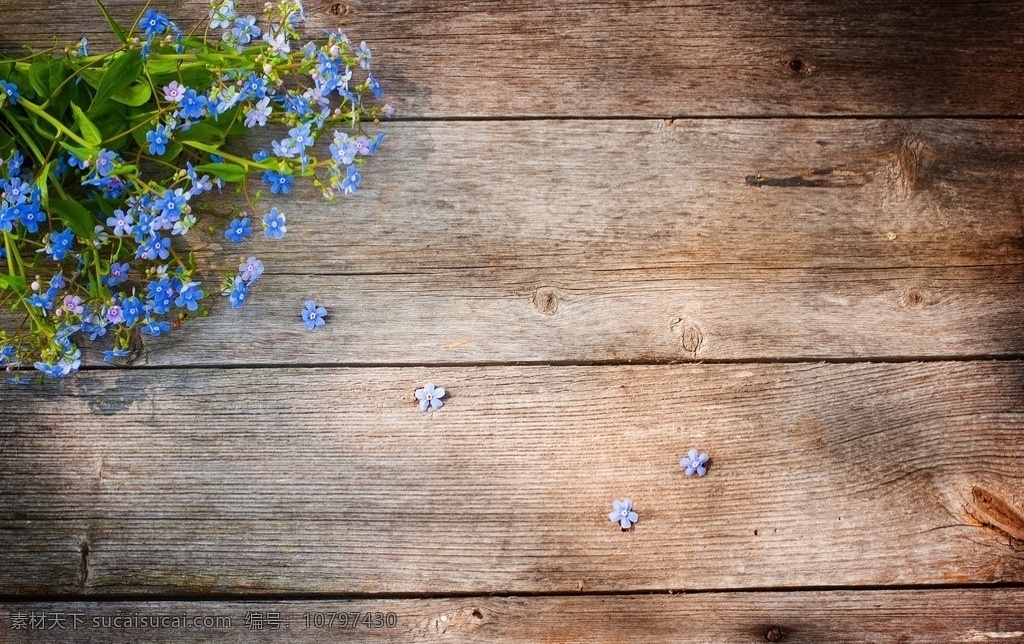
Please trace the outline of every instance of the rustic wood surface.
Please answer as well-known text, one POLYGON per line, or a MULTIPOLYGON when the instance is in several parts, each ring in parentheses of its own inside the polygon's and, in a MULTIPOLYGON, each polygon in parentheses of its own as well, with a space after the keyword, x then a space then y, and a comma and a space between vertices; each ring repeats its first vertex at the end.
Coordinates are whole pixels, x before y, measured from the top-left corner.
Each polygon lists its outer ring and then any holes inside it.
MULTIPOLYGON (((197 252, 224 269, 237 266, 238 255, 256 249, 271 271, 291 273, 381 273, 473 268, 592 269, 674 268, 692 270, 747 268, 877 268, 1024 264, 1024 225, 1020 187, 1024 182, 1024 123, 1018 120, 939 120, 693 119, 689 120, 396 123, 382 126, 390 136, 369 164, 360 194, 328 205, 316 189, 299 183, 287 198, 267 195, 264 206, 279 205, 289 216, 289 233, 284 241, 258 239, 236 246, 222 237, 232 209, 245 203, 228 194, 210 204, 215 234, 205 238, 197 252)), ((250 153, 267 145, 268 138, 249 140, 243 150, 250 153)))
MULTIPOLYGON (((134 365, 378 365, 524 362, 555 363, 635 362, 707 360, 906 359, 975 356, 1018 356, 1024 353, 1024 267, 842 271, 729 271, 727 275, 699 271, 655 270, 600 272, 583 271, 445 270, 390 276, 263 276, 242 310, 231 310, 224 300, 213 315, 182 331, 155 338, 141 337, 134 365), (332 323, 311 334, 298 322, 303 302, 310 298, 329 304, 332 323)), ((102 357, 94 349, 86 363, 101 364, 102 357)))
MULTIPOLYGON (((1024 196, 1023 4, 1018 2, 654 2, 307 1, 311 37, 338 26, 373 47, 375 69, 400 115, 357 196, 330 206, 308 187, 276 202, 290 217, 286 239, 227 245, 220 231, 242 202, 229 193, 208 201, 195 250, 213 280, 245 256, 260 256, 268 270, 240 312, 219 301, 213 315, 162 338, 141 340, 129 369, 99 369, 41 387, 0 388, 0 642, 83 641, 73 633, 11 630, 17 611, 231 615, 233 626, 214 631, 223 641, 393 641, 1024 642, 1024 196), (396 629, 325 632, 296 628, 303 612, 394 611, 396 629), (280 610, 294 619, 287 633, 244 629, 245 612, 280 610), (452 392, 441 411, 420 413, 411 392, 429 379, 452 392), (311 335, 297 321, 302 302, 311 297, 329 306, 331 323, 311 335), (606 519, 613 498, 633 498, 641 521, 624 533, 606 519), (705 479, 686 478, 677 461, 692 446, 713 456, 705 479)), ((88 36, 95 49, 111 42, 99 12, 87 3, 58 0, 45 9, 24 1, 0 3, 0 51, 88 36)), ((150 632, 88 631, 88 641, 207 641, 211 634, 158 628, 150 632)), ((190 0, 162 7, 184 26, 206 10, 206 2, 190 0)), ((136 0, 108 0, 112 14, 130 23, 143 6, 136 0)))
POLYGON ((239 642, 250 644, 288 640, 297 644, 333 641, 408 642, 462 641, 506 643, 513 642, 647 642, 755 644, 780 640, 790 644, 904 644, 912 642, 979 642, 1014 643, 1024 638, 1023 593, 1017 589, 775 593, 743 593, 421 599, 384 599, 284 602, 165 602, 160 601, 0 604, 0 629, 8 630, 12 614, 44 615, 64 614, 65 629, 7 631, 10 643, 87 641, 98 644, 127 641, 128 637, 145 637, 146 643, 239 642), (114 619, 159 616, 211 619, 212 628, 113 628, 114 619), (371 625, 379 614, 394 614, 393 627, 338 628, 343 618, 347 624, 354 614, 372 614, 371 625), (73 614, 81 615, 78 630, 72 630, 73 614), (312 627, 319 622, 326 625, 333 616, 333 626, 312 627))
POLYGON ((211 204, 214 233, 198 240, 200 262, 222 275, 251 253, 263 259, 268 273, 243 310, 231 311, 225 298, 216 298, 215 315, 183 333, 142 341, 134 364, 374 364, 526 361, 575 362, 693 359, 901 358, 1014 355, 1022 352, 1024 249, 1019 187, 1024 184, 1024 133, 1018 120, 930 120, 926 121, 694 120, 494 123, 404 123, 391 128, 388 152, 373 160, 364 194, 332 206, 311 188, 274 201, 289 213, 287 240, 256 239, 241 245, 229 244, 220 232, 239 201, 229 194, 211 204), (310 296, 328 302, 339 323, 323 330, 315 343, 291 323, 310 296), (244 349, 254 340, 266 347, 257 354, 244 349), (536 149, 542 156, 524 161, 536 149))
MULTIPOLYGON (((383 3, 370 0, 310 0, 305 31, 313 37, 341 25, 353 39, 375 45, 378 74, 404 116, 609 116, 883 114, 906 115, 960 114, 1021 115, 1024 104, 1023 66, 1019 55, 1024 8, 1020 2, 997 0, 968 2, 871 0, 857 3, 820 0, 683 2, 604 0, 597 2, 488 2, 484 0, 402 0, 383 3)), ((51 34, 76 42, 84 34, 97 44, 112 41, 101 15, 88 3, 77 0, 48 2, 44 18, 35 12, 38 5, 13 1, 0 4, 4 50, 13 51, 23 42, 48 47, 51 34)), ((204 0, 153 3, 189 29, 209 8, 204 0)), ((111 12, 124 22, 133 22, 144 4, 135 0, 107 0, 111 12)), ((238 0, 239 9, 257 12, 262 2, 238 0)))
POLYGON ((1023 582, 1024 519, 1019 509, 1024 455, 1024 373, 1019 362, 960 363, 346 369, 221 369, 93 373, 21 394, 18 403, 0 407, 11 426, 1 433, 0 466, 7 480, 0 551, 7 553, 0 586, 19 592, 103 593, 250 592, 404 593, 544 592, 1023 582), (411 392, 428 379, 452 393, 444 409, 421 413, 411 392), (613 499, 632 498, 642 518, 634 530, 624 533, 606 517, 613 499), (693 446, 715 459, 705 479, 687 478, 678 461, 693 446))

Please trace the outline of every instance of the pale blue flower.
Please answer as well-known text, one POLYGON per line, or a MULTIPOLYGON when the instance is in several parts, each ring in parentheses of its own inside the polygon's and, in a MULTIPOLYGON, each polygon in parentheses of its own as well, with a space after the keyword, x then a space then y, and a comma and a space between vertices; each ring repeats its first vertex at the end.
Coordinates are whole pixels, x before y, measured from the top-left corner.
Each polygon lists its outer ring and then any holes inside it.
POLYGON ((240 277, 236 276, 233 282, 233 286, 229 297, 232 308, 241 308, 244 304, 249 291, 249 289, 247 285, 240 277))
MULTIPOLYGON (((253 38, 257 38, 262 34, 262 30, 256 25, 256 18, 252 15, 238 18, 234 21, 234 26, 230 33, 234 40, 239 44, 244 45, 250 43, 253 38)), ((227 39, 227 33, 225 33, 225 39, 227 39)))
POLYGON ((215 0, 211 2, 210 21, 210 27, 215 29, 218 28, 227 29, 231 27, 232 23, 236 16, 234 4, 233 0, 215 0))
POLYGON ((690 477, 696 473, 699 476, 704 476, 706 472, 705 465, 709 459, 706 453, 699 453, 694 449, 690 449, 687 456, 680 461, 680 466, 685 469, 685 474, 690 477))
POLYGON ((127 358, 130 354, 130 350, 124 349, 112 349, 104 351, 104 361, 109 362, 119 359, 127 358))
POLYGON ((429 409, 440 409, 444 404, 442 399, 446 394, 445 388, 437 387, 431 383, 427 382, 423 388, 415 390, 414 394, 419 401, 419 406, 422 411, 426 411, 429 409))
POLYGON ((628 529, 638 521, 638 513, 632 509, 632 503, 630 499, 626 499, 621 501, 613 501, 613 511, 608 515, 610 520, 618 523, 623 530, 628 529))
POLYGON ((264 266, 262 262, 255 257, 250 257, 239 266, 239 277, 249 285, 257 282, 264 272, 264 266))
POLYGON ((265 232, 265 237, 273 239, 280 239, 284 237, 287 231, 285 214, 279 212, 277 208, 272 208, 268 214, 264 216, 263 221, 265 232))
POLYGON ((324 326, 325 322, 324 318, 328 313, 325 308, 316 304, 314 300, 310 300, 305 302, 301 315, 307 330, 313 330, 318 327, 324 326))
POLYGON ((250 128, 258 126, 265 126, 272 112, 270 105, 270 97, 265 97, 248 110, 245 119, 245 127, 250 128))

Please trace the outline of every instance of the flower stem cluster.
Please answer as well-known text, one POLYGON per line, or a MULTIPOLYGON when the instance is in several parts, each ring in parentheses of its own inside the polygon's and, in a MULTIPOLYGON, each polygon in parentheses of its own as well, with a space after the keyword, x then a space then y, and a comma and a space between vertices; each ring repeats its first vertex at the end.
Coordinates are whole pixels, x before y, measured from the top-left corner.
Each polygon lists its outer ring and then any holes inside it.
MULTIPOLYGON (((287 231, 284 211, 259 208, 262 190, 249 191, 252 179, 269 184, 271 194, 288 194, 296 177, 307 178, 329 198, 357 193, 366 159, 375 153, 386 135, 366 133, 363 124, 391 116, 393 108, 381 102, 383 93, 370 68, 371 55, 364 42, 355 47, 341 31, 329 32, 319 42, 296 43, 305 14, 300 0, 267 2, 261 18, 237 14, 234 0, 212 0, 209 14, 188 34, 155 9, 146 9, 129 30, 118 24, 96 1, 121 45, 116 51, 90 55, 86 38, 55 56, 53 49, 17 59, 0 59, 0 304, 22 314, 21 325, 0 331, 0 366, 17 382, 31 368, 51 377, 64 377, 80 368, 82 340, 107 342, 106 360, 126 359, 135 333, 160 336, 191 317, 208 313, 210 300, 188 242, 200 216, 196 206, 202 195, 233 185, 252 211, 232 220, 223 235, 230 243, 243 243, 251 233, 251 221, 262 222, 266 238, 282 239, 287 231), (254 153, 240 151, 242 135, 274 125, 287 134, 254 153)), ((251 256, 235 274, 224 276, 221 291, 239 308, 264 270, 261 261, 251 256)))

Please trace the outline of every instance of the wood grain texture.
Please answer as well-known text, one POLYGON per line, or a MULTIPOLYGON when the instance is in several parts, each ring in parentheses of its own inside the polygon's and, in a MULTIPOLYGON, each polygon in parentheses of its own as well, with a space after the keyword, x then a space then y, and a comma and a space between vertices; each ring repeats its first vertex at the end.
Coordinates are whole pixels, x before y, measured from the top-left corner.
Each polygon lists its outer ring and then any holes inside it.
MULTIPOLYGON (((583 364, 643 361, 837 359, 904 359, 908 358, 1024 355, 1024 265, 1012 267, 846 271, 730 271, 725 275, 712 271, 688 270, 592 272, 587 271, 451 270, 380 276, 319 276, 273 275, 262 277, 242 310, 233 310, 219 295, 214 314, 158 339, 140 335, 131 366, 469 364, 528 362, 583 364), (329 306, 328 324, 311 334, 302 325, 298 312, 308 298, 329 306)), ((99 349, 107 344, 83 342, 94 347, 85 364, 102 364, 99 349)))
POLYGON ((791 644, 862 644, 866 642, 881 644, 988 642, 1014 643, 1024 640, 1023 591, 1016 589, 763 593, 735 593, 546 597, 471 597, 451 599, 351 600, 268 602, 77 602, 0 604, 0 625, 8 642, 81 642, 84 635, 95 644, 125 641, 126 637, 144 637, 146 642, 241 642, 252 644, 267 642, 320 643, 338 641, 396 642, 469 641, 478 642, 649 642, 758 644, 779 640, 791 644), (220 628, 102 628, 114 619, 159 616, 222 619, 220 628), (10 631, 11 614, 64 614, 68 630, 10 631), (397 623, 395 627, 340 629, 338 613, 394 613, 397 623), (306 623, 315 624, 319 613, 326 624, 330 613, 335 619, 333 627, 306 628, 306 623), (247 628, 246 615, 253 617, 263 618, 264 629, 247 628), (81 615, 82 624, 73 632, 71 614, 81 615), (271 629, 266 615, 276 615, 280 629, 271 629))
POLYGON ((699 120, 656 122, 403 123, 392 128, 386 151, 372 161, 362 194, 330 205, 312 190, 297 189, 286 199, 269 199, 289 214, 289 234, 280 241, 257 238, 236 246, 221 233, 239 199, 230 193, 200 206, 211 233, 197 235, 196 252, 212 289, 248 255, 261 257, 268 271, 242 311, 231 311, 225 298, 214 297, 214 316, 162 339, 143 338, 137 365, 466 363, 529 361, 588 362, 711 359, 869 358, 1019 355, 1024 347, 1024 226, 1017 186, 1024 185, 1024 125, 1018 121, 931 121, 699 120), (334 314, 330 325, 312 337, 299 325, 297 312, 307 298, 316 298, 334 314))
MULTIPOLYGON (((664 267, 878 268, 1024 264, 1024 223, 1019 186, 1024 184, 1024 122, 1005 120, 717 120, 404 123, 385 126, 390 136, 366 168, 361 193, 329 205, 315 189, 303 183, 285 198, 269 196, 259 207, 279 206, 288 216, 289 232, 283 241, 259 239, 233 246, 222 237, 233 206, 246 207, 234 194, 205 203, 202 213, 215 232, 198 243, 197 254, 219 268, 235 268, 240 254, 258 254, 272 273, 385 273, 464 268, 626 269, 664 267)), ((245 151, 254 152, 266 141, 250 140, 245 151)))
MULTIPOLYGON (((391 2, 315 0, 307 3, 310 18, 305 30, 312 38, 340 25, 357 41, 366 40, 374 47, 376 71, 403 116, 631 116, 865 114, 871 115, 972 114, 1021 115, 1024 103, 1019 51, 1024 44, 1024 6, 1004 1, 949 2, 830 2, 799 0, 773 5, 743 0, 706 3, 614 0, 603 2, 488 2, 481 0, 405 0, 391 2)), ((63 42, 75 42, 85 34, 95 44, 112 41, 100 13, 84 2, 59 0, 48 5, 45 20, 31 1, 6 2, 0 5, 0 24, 4 24, 4 50, 13 51, 24 41, 44 47, 55 32, 63 42)), ((206 2, 192 0, 159 5, 186 30, 209 10, 206 2)), ((124 22, 133 23, 142 6, 137 0, 107 0, 111 12, 124 22)), ((256 11, 261 3, 239 2, 240 10, 256 11)))
POLYGON ((64 382, 0 393, 0 500, 0 587, 11 593, 107 593, 320 592, 366 594, 615 591, 1024 582, 1024 404, 1021 362, 963 363, 818 365, 712 365, 439 369, 166 370, 129 373, 92 372, 64 382), (420 413, 411 393, 427 379, 448 388, 452 396, 438 413, 420 413), (632 498, 641 516, 635 529, 623 533, 606 518, 612 499, 632 498), (684 477, 677 461, 692 446, 712 455, 712 468, 704 479, 684 477))

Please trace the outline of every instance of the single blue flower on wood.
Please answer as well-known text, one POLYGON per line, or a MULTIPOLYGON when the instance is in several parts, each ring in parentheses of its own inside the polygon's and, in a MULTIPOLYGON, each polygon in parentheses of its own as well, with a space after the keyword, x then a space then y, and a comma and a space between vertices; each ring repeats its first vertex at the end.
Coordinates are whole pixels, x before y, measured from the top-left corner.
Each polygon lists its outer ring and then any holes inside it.
POLYGON ((308 300, 305 304, 301 315, 307 330, 313 330, 318 327, 324 326, 325 322, 324 318, 327 314, 327 310, 323 306, 319 306, 312 300, 308 300))
POLYGON ((680 461, 680 466, 685 469, 685 475, 690 476, 696 474, 701 477, 706 474, 706 469, 705 465, 709 459, 707 453, 699 453, 694 449, 690 449, 687 456, 680 461))
POLYGON ((239 266, 240 278, 245 281, 247 285, 251 285, 258 281, 264 271, 263 263, 255 257, 250 257, 239 266))
POLYGON ((292 175, 288 173, 279 173, 272 171, 265 171, 263 175, 262 180, 269 185, 273 194, 289 194, 293 179, 292 175))
POLYGON ((445 388, 437 387, 431 383, 427 382, 423 388, 417 389, 414 393, 419 402, 420 409, 423 411, 430 409, 440 409, 444 404, 442 399, 446 394, 445 388))
POLYGON ((141 329, 142 333, 156 337, 161 335, 170 331, 170 324, 166 321, 156 321, 151 319, 147 319, 141 329))
POLYGON ((104 361, 109 362, 118 359, 127 358, 130 354, 130 350, 124 349, 113 349, 109 350, 104 350, 104 361))
POLYGON ((285 214, 279 212, 277 208, 272 208, 268 214, 264 216, 263 221, 265 229, 265 235, 267 238, 280 239, 284 237, 287 231, 285 214))
POLYGON ((625 499, 621 501, 617 500, 613 501, 613 511, 608 515, 610 520, 618 523, 623 530, 628 529, 638 521, 638 513, 632 509, 632 503, 630 499, 625 499))
POLYGON ((361 181, 361 177, 355 164, 348 166, 346 176, 342 183, 342 188, 345 194, 350 195, 355 194, 361 181))
POLYGON ((225 238, 234 243, 239 243, 244 239, 250 236, 252 231, 250 221, 247 216, 242 218, 237 218, 231 221, 225 233, 225 238))

